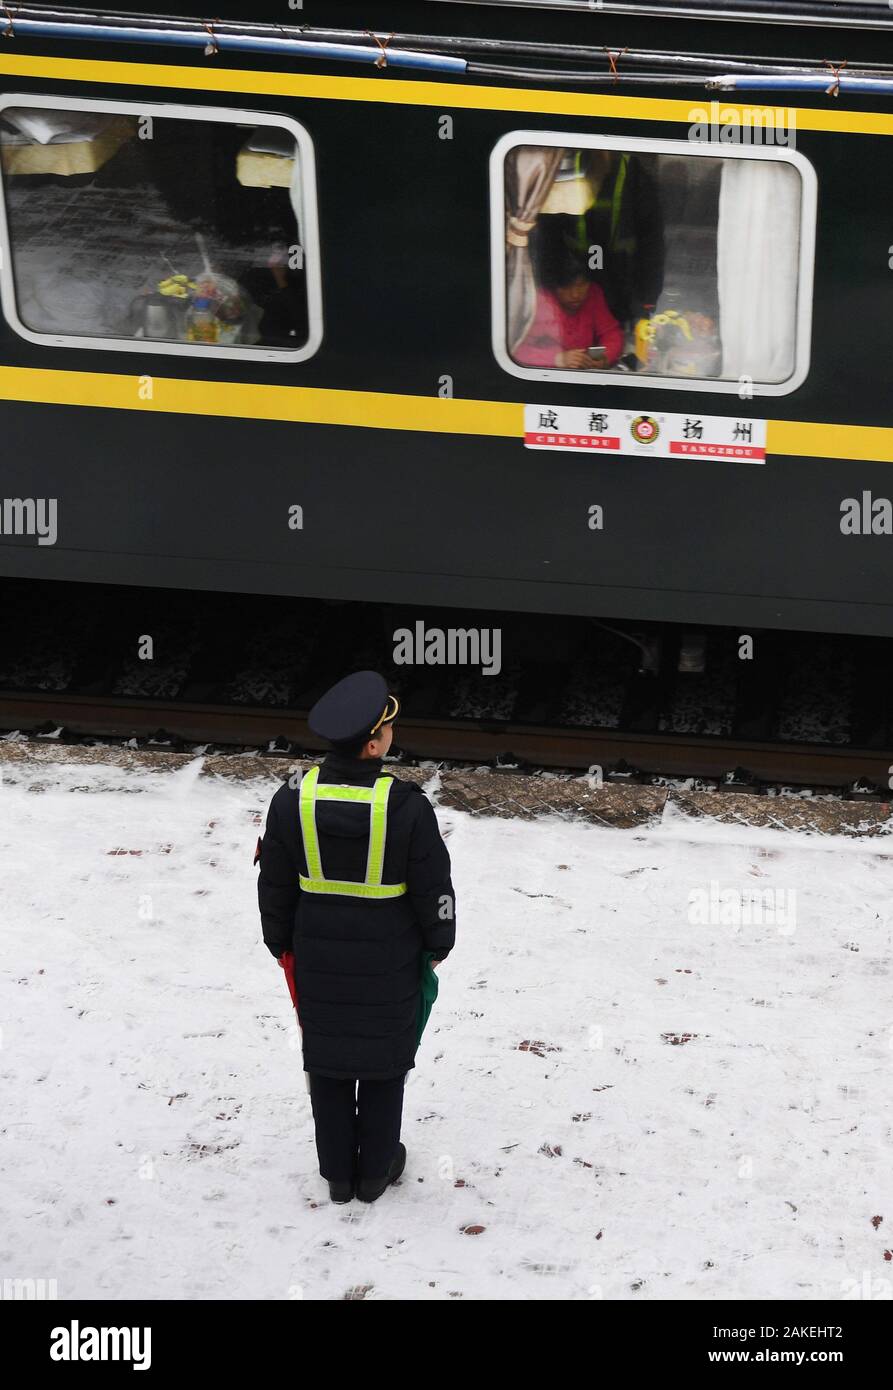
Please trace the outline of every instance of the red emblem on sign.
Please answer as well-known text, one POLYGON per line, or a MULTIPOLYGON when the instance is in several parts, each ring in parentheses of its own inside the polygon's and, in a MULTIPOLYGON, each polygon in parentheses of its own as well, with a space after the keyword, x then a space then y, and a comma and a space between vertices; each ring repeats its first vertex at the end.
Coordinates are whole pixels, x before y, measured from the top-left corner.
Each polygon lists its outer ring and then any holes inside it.
POLYGON ((656 441, 660 433, 659 425, 653 417, 642 415, 633 420, 630 427, 632 436, 639 444, 651 444, 656 441))

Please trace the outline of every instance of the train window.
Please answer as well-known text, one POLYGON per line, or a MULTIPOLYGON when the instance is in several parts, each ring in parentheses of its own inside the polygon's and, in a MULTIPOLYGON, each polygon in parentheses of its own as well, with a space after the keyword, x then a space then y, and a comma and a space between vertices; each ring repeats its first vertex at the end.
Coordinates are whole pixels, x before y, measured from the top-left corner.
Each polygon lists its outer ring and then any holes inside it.
POLYGON ((526 132, 514 132, 499 141, 491 157, 493 325, 493 349, 504 370, 531 380, 658 385, 664 388, 781 395, 800 386, 808 371, 817 180, 812 167, 799 153, 775 147, 526 132))
POLYGON ((314 354, 322 337, 321 301, 313 147, 305 129, 288 117, 226 109, 8 96, 0 100, 0 164, 4 194, 0 202, 0 284, 5 318, 23 337, 40 344, 296 362, 314 354))

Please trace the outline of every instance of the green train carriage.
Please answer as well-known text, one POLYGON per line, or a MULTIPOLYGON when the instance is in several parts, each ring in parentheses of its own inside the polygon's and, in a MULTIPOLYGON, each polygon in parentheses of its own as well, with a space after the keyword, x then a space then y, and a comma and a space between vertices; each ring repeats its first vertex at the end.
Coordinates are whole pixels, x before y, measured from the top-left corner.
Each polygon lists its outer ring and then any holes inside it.
POLYGON ((893 15, 886 4, 632 4, 306 3, 300 6, 228 4, 211 21, 169 10, 14 7, 0 52, 2 525, 0 570, 10 576, 702 623, 893 634, 891 346, 893 234, 887 192, 893 167, 893 15), (559 299, 572 273, 591 322, 559 299))

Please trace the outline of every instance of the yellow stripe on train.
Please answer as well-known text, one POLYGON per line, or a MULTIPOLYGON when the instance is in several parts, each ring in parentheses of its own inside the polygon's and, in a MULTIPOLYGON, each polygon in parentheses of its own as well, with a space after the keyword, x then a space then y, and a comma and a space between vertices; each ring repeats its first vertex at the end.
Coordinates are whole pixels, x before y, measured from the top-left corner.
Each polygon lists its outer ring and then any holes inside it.
MULTIPOLYGON (((692 123, 694 110, 711 107, 709 96, 694 104, 688 100, 475 85, 471 83, 399 79, 384 71, 376 77, 339 77, 302 73, 259 72, 219 67, 209 61, 206 67, 74 58, 52 58, 3 52, 0 56, 0 73, 13 77, 242 94, 278 97, 380 102, 434 107, 442 110, 471 109, 563 116, 692 123)), ((893 113, 844 110, 836 105, 829 109, 793 108, 797 129, 893 136, 893 113)), ((791 124, 792 107, 721 101, 718 112, 774 112, 777 122, 791 124)))
MULTIPOLYGON (((283 386, 0 366, 0 400, 191 415, 452 434, 524 439, 524 403, 334 389, 283 386)), ((767 454, 893 462, 893 428, 769 419, 767 423, 767 454)))

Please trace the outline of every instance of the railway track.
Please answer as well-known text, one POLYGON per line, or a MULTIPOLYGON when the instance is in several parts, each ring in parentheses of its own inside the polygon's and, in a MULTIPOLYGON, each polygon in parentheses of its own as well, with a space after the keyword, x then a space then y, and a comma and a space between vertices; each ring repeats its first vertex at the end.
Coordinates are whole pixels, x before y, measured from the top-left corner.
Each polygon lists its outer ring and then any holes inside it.
POLYGON ((252 596, 123 590, 110 587, 6 581, 3 590, 7 635, 0 647, 0 730, 50 734, 61 727, 63 741, 94 738, 187 749, 197 744, 297 754, 321 749, 306 724, 306 713, 320 693, 350 667, 379 668, 405 703, 396 735, 405 760, 583 772, 596 766, 610 782, 697 779, 707 786, 752 790, 786 786, 887 800, 893 759, 893 643, 875 639, 764 632, 755 637, 755 659, 739 661, 737 632, 716 628, 692 635, 662 623, 625 631, 603 621, 509 614, 480 614, 481 623, 502 633, 502 673, 475 673, 468 668, 393 665, 393 632, 416 620, 417 610, 355 603, 340 605, 266 598, 260 611, 252 596), (151 660, 137 650, 152 635, 151 660))
MULTIPOLYGON (((704 779, 733 790, 783 785, 841 791, 858 798, 883 799, 893 762, 893 751, 822 745, 743 741, 731 738, 542 727, 504 722, 401 718, 398 727, 398 750, 408 761, 435 760, 580 771, 600 767, 607 781, 634 781, 656 777, 704 779)), ((155 740, 267 749, 274 741, 294 752, 319 752, 324 745, 308 730, 305 711, 71 694, 38 694, 0 691, 0 729, 34 734, 62 729, 58 737, 155 740)))

